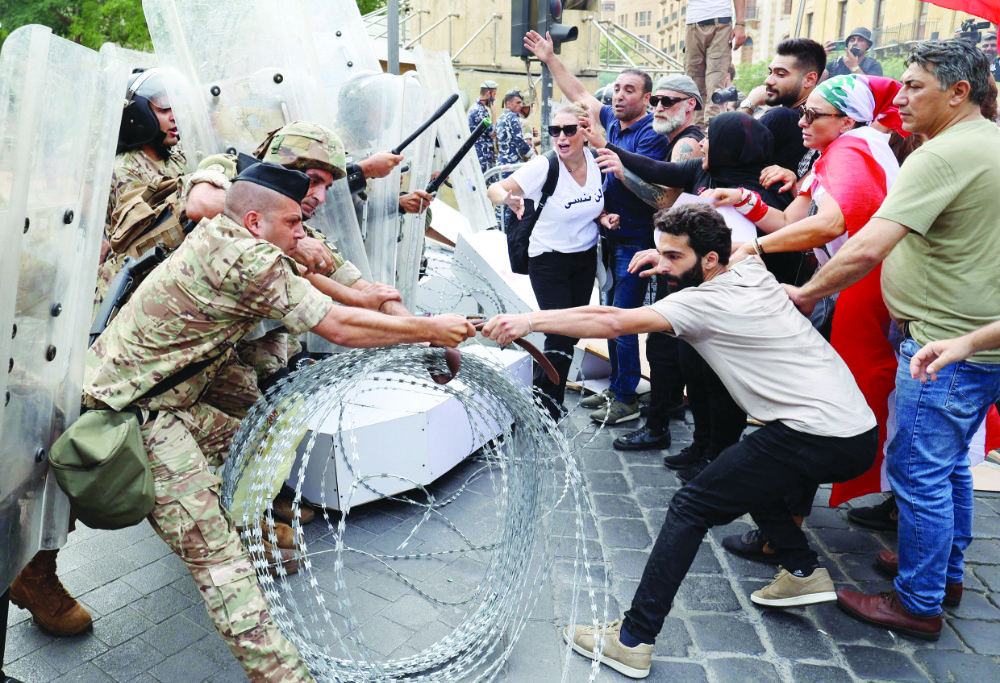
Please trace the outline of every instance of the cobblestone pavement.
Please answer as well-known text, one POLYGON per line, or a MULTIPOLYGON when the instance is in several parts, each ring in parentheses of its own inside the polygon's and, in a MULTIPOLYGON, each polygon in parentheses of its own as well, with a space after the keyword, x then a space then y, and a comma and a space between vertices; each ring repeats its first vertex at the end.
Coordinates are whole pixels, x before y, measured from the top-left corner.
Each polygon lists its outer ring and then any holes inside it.
MULTIPOLYGON (((997 681, 1000 673, 1000 495, 976 494, 975 540, 968 552, 962 606, 946 610, 944 633, 936 644, 913 640, 857 622, 841 613, 833 603, 781 610, 760 609, 750 602, 749 593, 771 581, 775 568, 731 556, 722 549, 721 538, 749 528, 744 520, 709 532, 656 645, 650 681, 712 682, 997 681)), ((85 604, 95 618, 94 631, 75 638, 51 638, 32 624, 29 614, 12 606, 7 626, 6 673, 29 683, 123 681, 174 683, 243 681, 242 671, 209 623, 201 600, 181 563, 145 524, 112 533, 79 528, 59 555, 59 572, 68 590, 85 604)), ((598 541, 609 577, 612 619, 627 607, 668 504, 679 483, 661 463, 662 452, 615 452, 610 445, 614 437, 641 426, 633 422, 604 431, 577 453, 599 521, 587 539, 596 552, 598 541)), ((564 552, 569 539, 555 539, 556 557, 551 575, 500 679, 508 683, 539 683, 588 681, 591 662, 565 649, 557 632, 572 609, 572 558, 564 552)), ((375 649, 393 658, 413 654, 450 631, 455 615, 413 608, 411 595, 386 576, 362 577, 352 591, 352 605, 376 637, 375 649)), ((827 508, 828 487, 821 490, 805 528, 837 585, 873 592, 892 585, 874 566, 874 552, 895 546, 895 534, 852 527, 846 520, 846 508, 827 508)), ((391 543, 406 515, 393 503, 375 503, 351 513, 352 539, 372 550, 391 543)), ((490 477, 454 502, 456 513, 487 518, 492 498, 490 477)), ((476 568, 458 564, 466 559, 443 563, 434 577, 475 581, 476 568)), ((468 462, 438 482, 441 487, 457 487, 479 466, 468 462)), ((593 432, 584 408, 576 408, 568 418, 568 431, 593 432)), ((690 442, 690 424, 673 422, 673 454, 690 442)), ((604 667, 596 679, 601 682, 629 680, 604 667)), ((325 533, 318 521, 307 528, 313 541, 325 533)), ((423 550, 433 548, 434 538, 425 538, 423 550)), ((864 506, 881 498, 853 501, 864 506)))

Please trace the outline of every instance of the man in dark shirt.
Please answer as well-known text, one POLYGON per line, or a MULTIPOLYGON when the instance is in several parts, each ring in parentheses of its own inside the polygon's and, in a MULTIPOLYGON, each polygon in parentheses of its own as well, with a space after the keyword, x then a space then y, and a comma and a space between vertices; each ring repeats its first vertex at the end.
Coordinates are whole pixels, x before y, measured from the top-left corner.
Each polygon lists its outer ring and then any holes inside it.
MULTIPOLYGON (((799 180, 808 173, 817 155, 802 144, 802 130, 798 126, 799 114, 798 109, 806 100, 818 83, 826 65, 826 52, 818 42, 807 39, 785 39, 779 43, 776 55, 768 66, 769 74, 763 87, 755 88, 740 105, 741 109, 752 115, 755 108, 763 103, 773 107, 759 119, 774 135, 776 167, 791 170, 799 180)), ((762 178, 763 185, 768 186, 779 176, 779 170, 766 169, 767 178, 762 178)))
MULTIPOLYGON (((660 160, 665 158, 669 140, 653 130, 653 115, 647 111, 652 89, 652 81, 649 75, 637 69, 626 69, 615 80, 612 106, 604 105, 592 95, 555 55, 552 41, 531 30, 525 35, 524 46, 549 68, 555 82, 569 100, 583 103, 607 131, 608 141, 630 151, 660 160)), ((646 292, 647 280, 627 271, 633 256, 640 251, 653 247, 652 222, 653 208, 639 201, 625 185, 611 174, 605 180, 605 211, 620 215, 619 229, 605 233, 610 251, 610 268, 613 284, 606 296, 608 303, 620 308, 636 308, 642 305, 646 292)), ((608 393, 585 399, 583 405, 597 409, 589 415, 596 422, 614 424, 639 418, 639 409, 636 390, 640 376, 639 352, 637 335, 627 335, 609 342, 609 356, 611 364, 611 381, 608 393)))
MULTIPOLYGON (((648 406, 641 411, 647 422, 639 429, 615 439, 612 446, 619 450, 667 449, 671 444, 669 419, 683 419, 684 411, 683 397, 684 381, 680 369, 679 340, 668 335, 650 334, 646 341, 646 357, 649 365, 650 399, 648 406)), ((703 156, 701 142, 705 136, 700 127, 695 124, 695 114, 705 106, 697 85, 689 75, 675 74, 657 80, 650 102, 653 112, 653 129, 670 140, 664 159, 676 163, 703 156)), ((655 300, 659 300, 668 294, 668 281, 657 274, 656 279, 655 300)), ((661 197, 672 191, 656 188, 661 197)), ((631 178, 626 178, 626 184, 632 188, 631 178)), ((646 199, 640 192, 638 197, 646 199)))
MULTIPOLYGON (((880 63, 871 57, 867 56, 867 52, 873 44, 871 31, 864 27, 858 27, 853 30, 846 40, 845 54, 827 67, 822 80, 839 75, 860 74, 883 76, 883 71, 880 63)), ((833 52, 835 43, 831 41, 826 43, 825 48, 827 55, 833 52)))

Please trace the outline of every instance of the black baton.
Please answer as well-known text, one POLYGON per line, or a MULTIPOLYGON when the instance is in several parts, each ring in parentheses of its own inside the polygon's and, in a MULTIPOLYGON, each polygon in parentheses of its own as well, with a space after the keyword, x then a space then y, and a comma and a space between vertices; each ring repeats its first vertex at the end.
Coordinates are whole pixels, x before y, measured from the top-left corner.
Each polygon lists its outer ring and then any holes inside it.
POLYGON ((484 133, 491 124, 490 119, 483 119, 455 155, 446 165, 438 175, 427 184, 426 191, 429 194, 434 194, 438 190, 445 180, 461 161, 484 133))
POLYGON ((459 99, 459 94, 453 94, 432 116, 413 133, 395 148, 391 150, 391 154, 398 155, 430 126, 440 118, 459 99))

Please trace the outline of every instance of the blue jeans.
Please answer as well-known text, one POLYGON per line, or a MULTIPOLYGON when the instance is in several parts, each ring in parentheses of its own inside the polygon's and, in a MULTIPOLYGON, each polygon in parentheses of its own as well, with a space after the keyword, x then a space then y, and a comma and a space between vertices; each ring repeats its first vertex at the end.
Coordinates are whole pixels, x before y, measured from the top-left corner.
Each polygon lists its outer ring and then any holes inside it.
MULTIPOLYGON (((629 274, 628 267, 634 255, 644 247, 615 243, 612 247, 611 266, 613 285, 605 295, 605 302, 618 308, 629 309, 640 307, 645 299, 649 278, 640 278, 638 274, 629 274)), ((632 403, 637 399, 636 388, 640 378, 640 365, 638 339, 637 335, 624 335, 608 342, 609 358, 611 367, 610 386, 619 402, 632 403)))
POLYGON ((899 574, 894 584, 901 602, 908 611, 919 616, 932 616, 940 613, 946 583, 963 582, 964 552, 972 539, 973 489, 968 452, 970 441, 985 417, 989 406, 1000 398, 1000 365, 966 362, 954 363, 938 371, 936 381, 923 383, 910 377, 909 367, 911 358, 921 346, 908 337, 902 342, 896 380, 895 409, 898 430, 888 447, 887 474, 899 508, 898 540, 899 544, 899 574))

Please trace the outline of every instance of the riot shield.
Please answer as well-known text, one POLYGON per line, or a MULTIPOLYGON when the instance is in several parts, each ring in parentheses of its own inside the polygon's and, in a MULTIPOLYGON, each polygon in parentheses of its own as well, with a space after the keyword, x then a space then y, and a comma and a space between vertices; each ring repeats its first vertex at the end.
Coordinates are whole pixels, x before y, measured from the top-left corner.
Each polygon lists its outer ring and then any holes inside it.
MULTIPOLYGON (((396 285, 400 292, 404 303, 411 311, 415 310, 420 265, 424 250, 425 231, 429 214, 425 211, 418 214, 403 213, 400 238, 396 258, 396 285)), ((431 178, 434 160, 434 145, 436 137, 436 124, 415 139, 404 151, 408 171, 404 174, 402 192, 408 192, 425 189, 431 178)), ((404 94, 407 111, 407 117, 411 127, 415 127, 421 122, 429 119, 444 98, 441 94, 422 87, 413 73, 404 76, 404 94)))
POLYGON ((0 62, 0 239, 4 245, 0 258, 0 355, 8 369, 0 374, 0 517, 0 585, 8 586, 37 550, 61 546, 67 534, 68 502, 49 475, 46 457, 52 441, 78 416, 93 292, 127 72, 119 61, 55 36, 44 26, 25 26, 14 31, 4 42, 0 62))
MULTIPOLYGON (((402 141, 410 131, 404 131, 404 120, 409 126, 411 121, 403 115, 404 95, 404 78, 390 74, 371 72, 360 72, 345 83, 337 95, 335 112, 336 131, 344 143, 349 156, 356 160, 365 158, 373 153, 391 149, 402 141)), ((365 201, 361 204, 359 221, 374 280, 395 286, 396 254, 400 228, 398 209, 401 167, 397 168, 384 178, 372 179, 368 182, 365 201)))
MULTIPOLYGON (((276 3, 269 0, 249 0, 239 3, 220 3, 213 0, 144 0, 143 6, 157 56, 168 75, 168 91, 189 160, 194 165, 209 154, 227 151, 251 154, 268 132, 296 120, 314 121, 335 129, 323 91, 310 17, 301 0, 276 3)), ((335 241, 345 257, 355 264, 366 278, 372 277, 345 181, 337 181, 327 196, 326 206, 310 220, 310 225, 335 241)))
MULTIPOLYGON (((451 175, 450 181, 461 213, 467 219, 472 230, 476 232, 497 226, 494 208, 486 195, 486 183, 476 155, 471 151, 451 175)), ((425 88, 439 91, 444 97, 460 92, 449 53, 443 51, 437 52, 425 50, 418 45, 414 52, 418 74, 425 88)), ((469 136, 468 118, 457 101, 438 123, 438 139, 445 159, 451 159, 469 136)))

